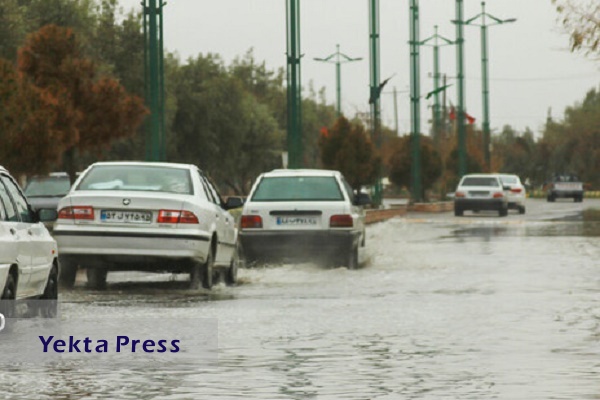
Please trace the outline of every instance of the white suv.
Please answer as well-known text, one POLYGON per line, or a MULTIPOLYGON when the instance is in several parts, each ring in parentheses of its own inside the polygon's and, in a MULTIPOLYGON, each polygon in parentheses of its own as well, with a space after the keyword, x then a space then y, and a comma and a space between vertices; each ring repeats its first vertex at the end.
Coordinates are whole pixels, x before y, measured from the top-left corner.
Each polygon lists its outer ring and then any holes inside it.
POLYGON ((310 170, 276 170, 260 175, 254 184, 242 211, 239 236, 242 256, 246 263, 259 260, 295 258, 293 259, 324 260, 353 269, 358 266, 358 256, 359 248, 365 245, 364 211, 362 207, 368 200, 362 196, 356 197, 352 189, 340 172, 328 170, 310 170))
POLYGON ((57 287, 59 268, 58 261, 57 244, 41 221, 56 218, 56 210, 48 210, 42 209, 33 211, 15 180, 11 177, 6 169, 0 166, 0 291, 2 300, 13 300, 27 298, 38 298, 56 300, 58 295, 57 287))
POLYGON ((521 214, 525 214, 526 210, 525 205, 526 193, 526 189, 522 183, 517 175, 509 174, 498 174, 499 177, 502 183, 506 190, 505 193, 507 197, 509 209, 516 209, 521 214))

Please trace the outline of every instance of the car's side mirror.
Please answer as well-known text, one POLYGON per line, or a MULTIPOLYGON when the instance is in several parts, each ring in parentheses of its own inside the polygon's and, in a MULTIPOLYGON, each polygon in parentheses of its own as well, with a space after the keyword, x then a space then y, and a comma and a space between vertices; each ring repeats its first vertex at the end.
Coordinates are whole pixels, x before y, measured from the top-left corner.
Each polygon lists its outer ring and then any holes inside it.
POLYGON ((35 212, 37 217, 38 221, 43 222, 49 222, 57 220, 58 214, 57 210, 53 209, 40 209, 35 212))
POLYGON ((367 205, 372 204, 372 202, 371 198, 368 194, 364 193, 360 193, 356 195, 355 195, 354 199, 353 204, 359 206, 363 206, 367 205))
POLYGON ((242 207, 244 203, 243 199, 241 197, 231 196, 229 197, 228 197, 226 202, 225 205, 225 210, 229 210, 242 207))

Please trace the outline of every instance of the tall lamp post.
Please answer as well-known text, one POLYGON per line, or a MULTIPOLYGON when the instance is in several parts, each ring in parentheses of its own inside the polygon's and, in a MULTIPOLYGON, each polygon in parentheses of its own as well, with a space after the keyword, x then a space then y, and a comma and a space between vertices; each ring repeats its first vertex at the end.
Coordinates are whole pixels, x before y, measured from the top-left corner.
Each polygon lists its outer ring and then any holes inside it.
POLYGON ((465 112, 465 85, 464 62, 464 0, 456 0, 456 19, 452 22, 456 24, 456 40, 455 40, 457 52, 457 108, 456 113, 458 144, 458 172, 459 178, 467 173, 466 137, 465 112))
POLYGON ((144 0, 142 4, 143 8, 143 28, 145 41, 144 50, 145 59, 144 70, 146 103, 151 111, 146 127, 146 159, 150 161, 157 161, 166 160, 164 104, 164 61, 163 38, 163 18, 162 9, 167 4, 159 0, 144 0))
POLYGON ((287 142, 289 165, 289 169, 296 169, 301 168, 303 163, 302 140, 301 105, 301 85, 300 62, 301 58, 300 49, 300 0, 287 0, 286 4, 287 50, 287 142))
MULTIPOLYGON (((372 128, 372 133, 377 149, 380 150, 382 145, 380 123, 380 95, 385 84, 380 82, 379 23, 379 0, 369 0, 369 30, 370 64, 370 96, 369 101, 371 114, 372 128)), ((376 181, 373 199, 375 204, 379 206, 382 202, 382 185, 380 173, 376 181)))
POLYGON ((491 15, 485 11, 485 2, 481 2, 482 12, 470 19, 464 22, 465 25, 479 26, 481 34, 481 41, 482 81, 482 89, 483 121, 482 125, 483 133, 483 149, 487 171, 491 171, 491 141, 489 107, 489 69, 488 62, 487 29, 488 26, 496 25, 515 22, 516 18, 504 19, 500 19, 491 15), (479 19, 481 23, 474 23, 479 19), (493 22, 488 22, 487 17, 493 22))
POLYGON ((422 175, 420 147, 420 51, 420 47, 419 0, 411 0, 410 3, 410 59, 411 84, 410 94, 411 102, 411 195, 412 201, 417 202, 421 201, 423 196, 422 189, 422 175))
POLYGON ((336 107, 337 115, 341 116, 342 113, 341 108, 341 64, 346 63, 363 60, 361 57, 356 58, 352 58, 340 52, 340 46, 338 43, 336 46, 336 52, 330 55, 325 58, 314 58, 315 61, 330 63, 336 65, 336 100, 337 98, 336 107))

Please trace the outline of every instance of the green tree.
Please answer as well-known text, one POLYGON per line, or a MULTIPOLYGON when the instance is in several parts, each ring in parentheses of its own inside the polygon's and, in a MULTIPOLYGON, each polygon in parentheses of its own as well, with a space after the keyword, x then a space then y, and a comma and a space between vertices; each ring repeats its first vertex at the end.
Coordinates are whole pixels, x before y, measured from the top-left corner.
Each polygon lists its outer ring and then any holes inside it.
POLYGON ((584 3, 579 1, 579 3, 568 0, 551 0, 555 5, 558 12, 561 16, 561 22, 570 36, 570 42, 572 51, 581 50, 589 54, 598 52, 600 49, 600 4, 589 1, 584 3))
MULTIPOLYGON (((411 174, 412 162, 411 156, 412 136, 408 135, 396 139, 392 139, 389 145, 394 148, 394 152, 390 156, 388 163, 390 181, 399 187, 406 187, 410 188, 412 184, 411 174)), ((434 148, 432 139, 428 136, 420 135, 420 145, 423 197, 424 199, 427 192, 442 174, 442 159, 440 155, 434 148)))
POLYGON ((57 151, 62 151, 66 171, 73 177, 78 167, 75 163, 75 151, 90 152, 109 147, 112 140, 134 134, 147 112, 140 97, 129 95, 118 82, 108 77, 98 76, 93 62, 83 56, 76 37, 71 29, 49 25, 28 36, 26 43, 19 51, 18 63, 19 71, 30 78, 35 86, 56 99, 58 116, 54 129, 60 133, 62 147, 57 147, 57 151))
POLYGON ((340 171, 345 177, 354 190, 358 192, 362 186, 374 184, 377 180, 381 165, 381 158, 376 154, 376 150, 362 124, 356 122, 352 123, 342 116, 338 118, 333 127, 323 132, 319 139, 319 147, 321 151, 321 162, 325 168, 340 171))

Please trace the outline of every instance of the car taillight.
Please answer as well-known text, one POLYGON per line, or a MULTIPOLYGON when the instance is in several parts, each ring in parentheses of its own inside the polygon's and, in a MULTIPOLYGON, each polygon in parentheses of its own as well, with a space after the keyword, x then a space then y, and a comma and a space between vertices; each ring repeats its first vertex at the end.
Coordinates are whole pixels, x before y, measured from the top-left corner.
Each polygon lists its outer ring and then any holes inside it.
POLYGON ((500 198, 504 197, 504 194, 501 192, 496 192, 493 194, 493 198, 500 198))
POLYGON ((157 223, 181 223, 198 224, 199 220, 195 214, 189 211, 183 210, 184 211, 170 210, 160 210, 158 214, 157 223))
POLYGON ((241 228, 243 229, 262 228, 262 219, 260 216, 256 215, 242 215, 241 220, 241 228))
POLYGON ((521 193, 522 189, 520 188, 514 188, 510 190, 512 191, 510 192, 515 193, 521 193))
POLYGON ((353 227, 353 220, 351 215, 345 214, 341 214, 343 215, 334 215, 330 217, 330 227, 335 228, 344 228, 353 227))
POLYGON ((461 197, 459 198, 465 197, 465 193, 464 192, 460 192, 458 191, 456 192, 455 193, 455 197, 461 197))
POLYGON ((71 207, 65 207, 60 210, 59 209, 58 218, 59 219, 88 220, 94 220, 94 212, 93 207, 89 206, 73 206, 71 207))

